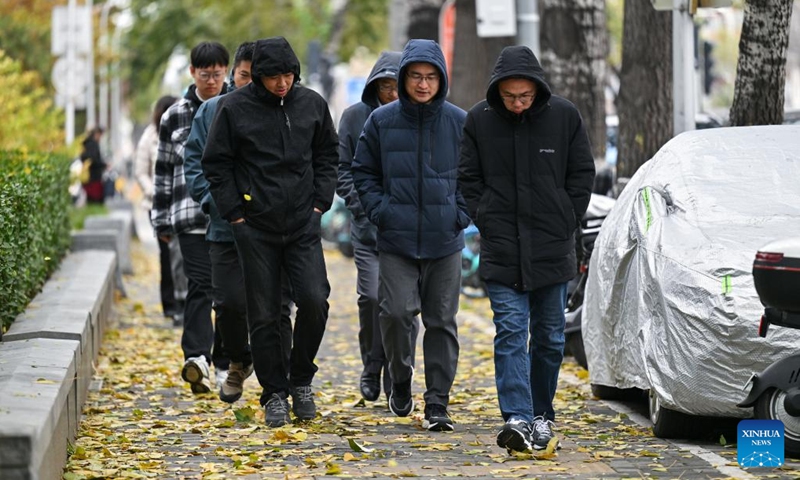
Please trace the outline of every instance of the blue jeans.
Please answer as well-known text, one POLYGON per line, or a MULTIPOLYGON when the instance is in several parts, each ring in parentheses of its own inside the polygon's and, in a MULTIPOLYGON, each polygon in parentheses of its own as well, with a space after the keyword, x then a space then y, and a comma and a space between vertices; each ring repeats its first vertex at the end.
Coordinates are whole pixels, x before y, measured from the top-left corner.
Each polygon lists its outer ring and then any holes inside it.
POLYGON ((531 422, 535 416, 541 416, 553 421, 555 416, 553 405, 560 366, 563 358, 564 344, 565 310, 567 287, 566 282, 548 286, 529 292, 522 292, 495 282, 487 282, 487 291, 491 302, 496 330, 494 345, 495 374, 500 408, 504 420, 521 419, 531 422))

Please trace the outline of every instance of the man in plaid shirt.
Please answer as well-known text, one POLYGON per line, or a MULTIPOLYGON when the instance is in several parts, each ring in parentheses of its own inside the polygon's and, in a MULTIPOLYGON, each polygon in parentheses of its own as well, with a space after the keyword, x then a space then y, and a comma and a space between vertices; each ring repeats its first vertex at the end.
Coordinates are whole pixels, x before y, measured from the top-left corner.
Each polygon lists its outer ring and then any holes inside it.
POLYGON ((190 71, 194 81, 183 98, 169 108, 161 118, 158 152, 155 169, 153 208, 151 212, 151 222, 158 237, 167 242, 172 235, 177 235, 184 260, 185 273, 188 279, 188 291, 185 304, 184 327, 181 343, 185 361, 182 371, 182 378, 189 383, 193 393, 206 393, 211 390, 209 368, 209 363, 213 360, 216 370, 216 384, 224 383, 229 361, 222 354, 222 342, 218 330, 216 334, 211 319, 212 297, 211 267, 208 244, 205 239, 207 220, 198 203, 191 198, 184 177, 183 152, 195 113, 203 102, 220 94, 226 88, 225 79, 230 56, 224 46, 216 42, 203 42, 192 48, 190 71))

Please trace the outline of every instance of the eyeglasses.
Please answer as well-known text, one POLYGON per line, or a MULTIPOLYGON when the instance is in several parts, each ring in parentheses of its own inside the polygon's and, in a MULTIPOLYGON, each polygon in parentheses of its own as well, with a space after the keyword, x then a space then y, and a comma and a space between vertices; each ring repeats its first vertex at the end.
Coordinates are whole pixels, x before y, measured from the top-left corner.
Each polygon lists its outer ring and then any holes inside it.
POLYGON ((437 83, 440 78, 438 74, 423 75, 416 72, 412 72, 407 74, 407 78, 409 78, 413 83, 420 84, 424 79, 428 84, 437 83))
POLYGON ((504 102, 512 105, 518 101, 520 101, 521 104, 526 105, 532 102, 536 95, 535 93, 528 93, 519 95, 507 94, 502 94, 501 97, 504 102))
POLYGON ((203 71, 199 71, 197 74, 198 78, 204 82, 209 82, 212 78, 216 81, 219 81, 224 78, 226 72, 224 71, 209 72, 203 71))
POLYGON ((389 84, 382 84, 378 86, 379 91, 383 93, 397 92, 399 90, 398 89, 397 85, 389 84))

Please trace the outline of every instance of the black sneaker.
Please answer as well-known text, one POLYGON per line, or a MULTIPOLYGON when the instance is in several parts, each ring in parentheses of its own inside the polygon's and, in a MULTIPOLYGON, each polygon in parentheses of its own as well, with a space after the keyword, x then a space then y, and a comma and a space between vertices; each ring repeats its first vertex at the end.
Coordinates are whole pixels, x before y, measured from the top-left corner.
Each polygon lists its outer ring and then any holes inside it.
POLYGON ((427 404, 425 407, 425 417, 422 426, 429 431, 453 431, 454 429, 453 422, 444 406, 439 404, 427 404))
POLYGON ((497 435, 497 445, 505 449, 510 453, 514 451, 519 452, 529 452, 533 447, 531 426, 527 421, 520 419, 510 419, 503 427, 497 435))
POLYGON ((363 398, 368 401, 375 401, 379 398, 380 392, 380 373, 371 373, 366 371, 362 372, 360 379, 360 391, 363 398))
MULTIPOLYGON (((541 416, 534 417, 532 428, 532 437, 533 449, 540 450, 547 448, 548 444, 555 436, 553 432, 554 422, 545 419, 541 416)), ((560 448, 559 442, 555 447, 560 448)))
POLYGON ((267 402, 264 406, 265 412, 265 422, 268 427, 280 427, 290 422, 289 409, 289 403, 284 393, 273 393, 267 402))
POLYGON ((393 384, 393 388, 389 398, 389 409, 396 415, 400 417, 407 417, 414 409, 414 401, 411 394, 411 379, 404 382, 393 384))
POLYGON ((292 388, 293 407, 292 408, 295 415, 299 420, 310 420, 316 417, 316 406, 314 400, 314 396, 311 385, 305 386, 297 386, 292 388))

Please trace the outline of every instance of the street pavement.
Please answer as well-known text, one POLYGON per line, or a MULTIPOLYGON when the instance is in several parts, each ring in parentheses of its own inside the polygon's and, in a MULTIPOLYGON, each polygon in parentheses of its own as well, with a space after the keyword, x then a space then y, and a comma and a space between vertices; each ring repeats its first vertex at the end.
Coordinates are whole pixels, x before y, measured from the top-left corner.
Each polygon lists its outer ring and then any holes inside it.
POLYGON ((353 262, 332 249, 325 252, 332 291, 327 331, 316 362, 319 368, 314 384, 319 414, 315 420, 276 429, 267 428, 257 400, 261 390, 253 376, 246 382, 244 397, 232 406, 219 401, 215 394, 194 396, 181 378, 180 330, 161 314, 158 296, 158 262, 156 246, 147 236, 150 231, 138 228, 142 241, 132 242, 134 274, 124 278, 128 298, 118 298, 115 306, 116 326, 106 336, 77 440, 72 446, 64 478, 253 478, 401 477, 556 478, 800 478, 800 464, 792 462, 780 469, 740 469, 736 461, 735 434, 726 423, 702 440, 674 442, 652 437, 643 405, 600 401, 591 396, 587 373, 567 357, 563 366, 556 400, 558 433, 563 447, 556 452, 510 455, 495 444, 495 435, 502 423, 497 405, 493 371, 491 313, 486 298, 463 298, 458 318, 461 353, 449 410, 456 423, 454 433, 432 433, 421 429, 424 383, 421 329, 417 352, 417 374, 412 385, 418 407, 409 418, 397 418, 388 411, 386 401, 361 402, 357 384, 361 369, 357 339, 358 325, 355 286, 356 271, 353 262))

